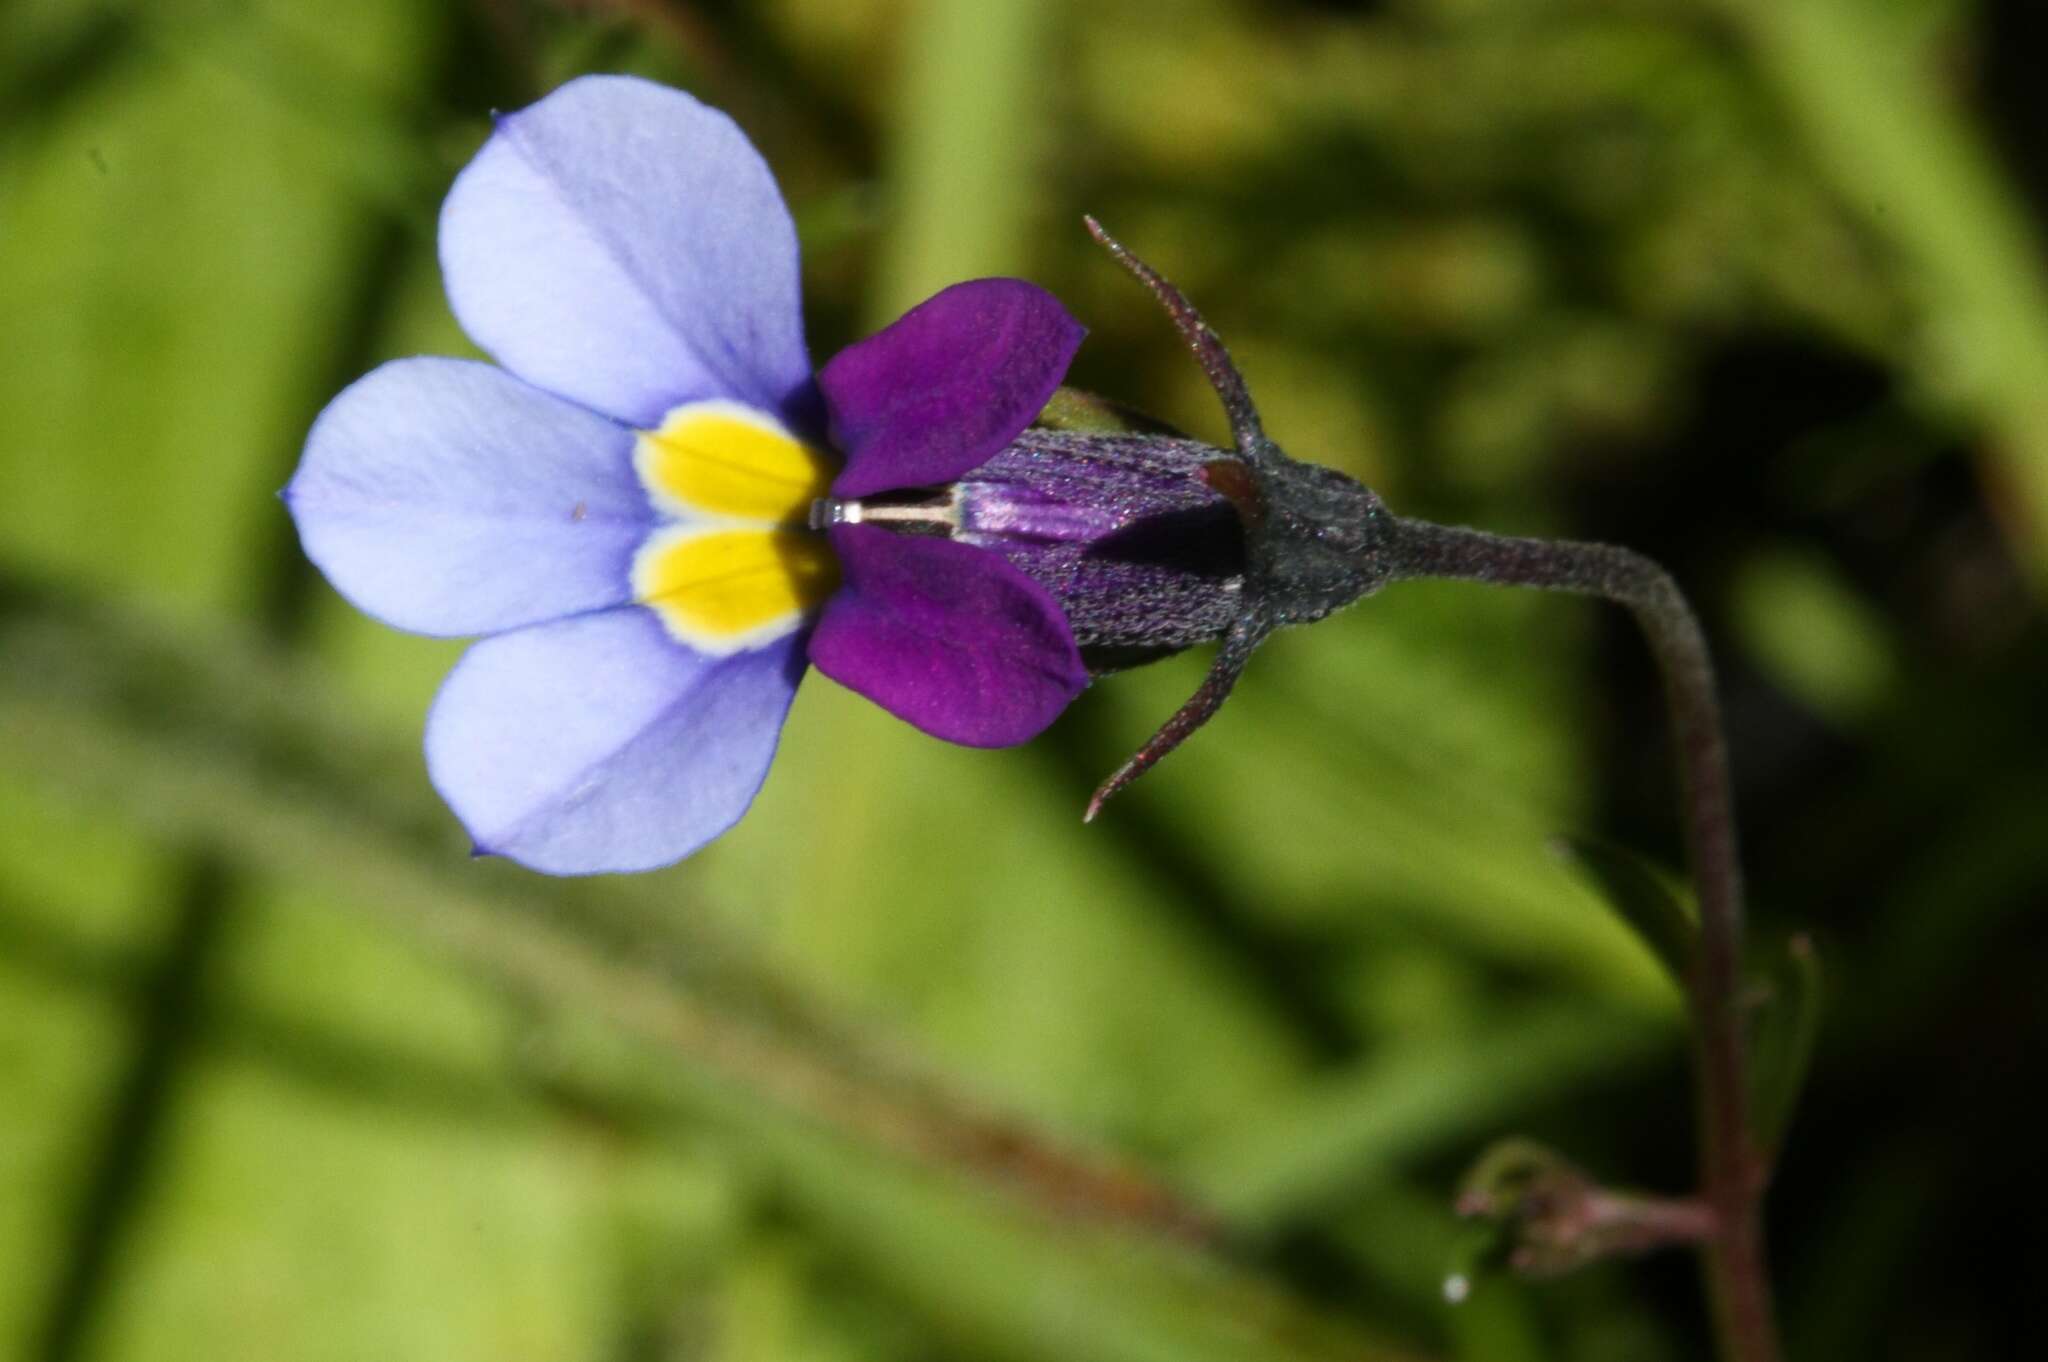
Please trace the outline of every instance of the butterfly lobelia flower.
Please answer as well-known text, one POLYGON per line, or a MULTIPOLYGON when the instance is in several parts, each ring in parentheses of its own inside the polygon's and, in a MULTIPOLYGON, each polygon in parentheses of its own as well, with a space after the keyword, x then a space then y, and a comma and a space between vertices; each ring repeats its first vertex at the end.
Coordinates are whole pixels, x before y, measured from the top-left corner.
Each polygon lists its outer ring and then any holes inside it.
POLYGON ((1343 475, 1287 459, 1265 437, 1223 349, 1174 288, 1089 226, 1164 301, 1223 395, 1238 442, 1233 454, 1159 431, 1061 429, 1057 413, 1109 411, 1059 389, 1084 332, 1051 295, 1018 279, 984 279, 950 287, 812 373, 803 337, 795 231, 768 168, 733 122, 687 95, 631 77, 584 77, 505 118, 455 182, 440 216, 440 260, 455 317, 499 366, 430 356, 389 362, 340 393, 316 421, 285 497, 307 553, 342 594, 374 618, 423 635, 480 636, 444 683, 426 722, 428 774, 482 851, 555 874, 647 869, 683 858, 734 824, 760 788, 806 663, 936 737, 979 747, 1018 744, 1041 732, 1095 675, 1219 638, 1223 645, 1205 686, 1098 794, 1091 810, 1213 714, 1255 645, 1275 626, 1318 617, 1380 584, 1371 549, 1378 500, 1343 475))

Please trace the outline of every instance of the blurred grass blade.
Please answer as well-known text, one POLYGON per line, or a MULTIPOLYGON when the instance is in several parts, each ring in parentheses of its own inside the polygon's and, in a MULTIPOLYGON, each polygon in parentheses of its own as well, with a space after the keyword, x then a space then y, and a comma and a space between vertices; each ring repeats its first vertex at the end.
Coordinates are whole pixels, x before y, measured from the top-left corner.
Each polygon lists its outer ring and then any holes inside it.
POLYGON ((1756 1005, 1751 1020, 1751 1102, 1754 1139, 1767 1160, 1779 1147, 1806 1079, 1824 1008, 1823 976, 1817 952, 1809 938, 1803 934, 1793 937, 1770 972, 1767 995, 1756 1005))
POLYGON ((124 74, 144 49, 145 19, 133 5, 100 4, 66 17, 61 27, 48 21, 31 22, 20 8, 0 15, 0 126, 17 133, 30 126, 52 124, 104 85, 124 74))
POLYGON ((1264 1232, 1300 1216, 1326 1218, 1401 1165, 1483 1135, 1533 1105, 1595 1077, 1628 1070, 1671 1048, 1675 1031, 1655 1018, 1583 1006, 1549 1006, 1498 1017, 1474 1034, 1414 1042, 1334 1075, 1296 1100, 1255 1113, 1189 1161, 1183 1178, 1237 1225, 1264 1232))
POLYGON ((1033 251, 1028 229, 1043 179, 1037 170, 1048 90, 1043 61, 1062 11, 1034 0, 930 0, 908 11, 889 162, 892 230, 880 245, 870 304, 877 323, 892 319, 939 288, 977 275, 1024 271, 1033 251))
MULTIPOLYGON (((322 694, 316 677, 263 649, 190 630, 156 630, 81 600, 23 587, 0 577, 0 771, 154 835, 212 848, 249 871, 301 877, 321 866, 339 906, 416 940, 503 989, 544 1004, 587 1041, 567 1052, 560 1077, 578 1091, 633 1091, 723 1135, 740 1155, 761 1160, 801 1214, 941 1321, 970 1321, 1010 1358, 1259 1359, 1281 1362, 1390 1357, 1385 1346, 1194 1245, 1178 1199, 1159 1201, 1157 1182, 1128 1166, 1099 1182, 1043 1136, 883 1066, 809 1005, 735 1004, 704 988, 687 988, 588 908, 590 891, 467 861, 442 818, 422 816, 417 760, 366 740, 322 694)), ((796 992, 766 975, 757 990, 796 992)), ((726 986, 743 972, 728 959, 726 986)))
POLYGON ((1683 988, 1696 943, 1697 923, 1692 907, 1663 872, 1642 856, 1616 845, 1584 837, 1561 837, 1554 843, 1559 854, 1570 862, 1610 907, 1658 957, 1675 982, 1683 988))
POLYGON ((1939 397, 1966 405, 1987 431, 1976 447, 2004 527, 2034 570, 2036 587, 2048 582, 2048 403, 2040 376, 2048 370, 2048 286, 2039 234, 1985 139, 1958 105, 1938 54, 1923 40, 1901 41, 1900 17, 1919 7, 1857 3, 1853 0, 1714 0, 1744 38, 1847 205, 1862 213, 1872 234, 1896 248, 1909 266, 1906 283, 1917 295, 1926 333, 1939 337, 1920 364, 1939 397))
POLYGON ((1159 434, 1180 436, 1181 432, 1126 405, 1085 390, 1063 386, 1056 390, 1033 424, 1048 429, 1089 434, 1123 435, 1132 434, 1159 434))
POLYGON ((1466 1304, 1479 1280, 1503 1272, 1509 1246, 1509 1238, 1503 1224, 1487 1221, 1468 1225, 1460 1237, 1444 1273, 1442 1292, 1445 1303, 1456 1306, 1466 1304))

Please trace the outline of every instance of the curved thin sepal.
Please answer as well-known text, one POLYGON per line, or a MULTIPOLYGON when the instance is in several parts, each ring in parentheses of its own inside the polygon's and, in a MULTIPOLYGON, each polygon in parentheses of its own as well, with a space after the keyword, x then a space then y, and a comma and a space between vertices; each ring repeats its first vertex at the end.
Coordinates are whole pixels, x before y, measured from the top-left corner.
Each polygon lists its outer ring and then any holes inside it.
POLYGON ((1269 445, 1247 387, 1220 337, 1179 289, 1112 237, 1093 216, 1083 217, 1088 231, 1121 265, 1151 291, 1169 315, 1217 393, 1230 422, 1237 451, 1247 463, 1257 466, 1267 461, 1269 445))
POLYGON ((1236 449, 1202 464, 1195 477, 1234 506, 1243 529, 1245 554, 1238 609, 1203 685, 1157 733, 1095 792, 1083 821, 1093 820, 1105 802, 1180 744, 1219 709, 1259 643, 1279 625, 1317 620, 1383 584, 1388 575, 1382 544, 1384 519, 1377 496, 1339 472, 1292 460, 1266 436, 1244 380, 1220 338, 1179 289, 1118 242, 1091 216, 1084 219, 1091 235, 1158 299, 1202 368, 1230 420, 1236 449))
POLYGON ((1093 821, 1107 800, 1138 778, 1215 715, 1231 691, 1259 643, 1270 633, 1270 626, 1249 616, 1239 618, 1226 634, 1206 678, 1191 698, 1164 724, 1146 744, 1105 781, 1094 794, 1084 815, 1084 822, 1093 821))

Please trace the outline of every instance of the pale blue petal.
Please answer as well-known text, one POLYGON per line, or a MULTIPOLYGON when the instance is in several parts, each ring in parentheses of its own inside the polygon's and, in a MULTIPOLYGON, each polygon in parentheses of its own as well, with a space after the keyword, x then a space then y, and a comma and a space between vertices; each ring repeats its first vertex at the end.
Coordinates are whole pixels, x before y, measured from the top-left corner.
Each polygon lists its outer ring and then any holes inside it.
POLYGON ((450 303, 468 334, 514 373, 544 388, 646 429, 681 401, 728 396, 800 421, 810 398, 810 370, 802 332, 797 243, 792 223, 769 169, 731 119, 685 94, 634 77, 590 77, 574 80, 523 111, 500 118, 493 135, 456 181, 441 212, 440 253, 450 303))
POLYGON ((426 748, 430 778, 482 850, 554 875, 644 870, 676 862, 719 835, 740 818, 764 780, 803 666, 803 636, 795 635, 753 652, 712 659, 680 647, 646 608, 630 607, 495 636, 471 647, 444 684, 427 721, 426 748))
POLYGON ((421 357, 387 364, 347 388, 321 413, 308 438, 300 467, 284 494, 307 554, 342 594, 364 611, 399 628, 435 635, 482 634, 629 602, 631 559, 655 520, 632 466, 633 432, 532 387, 486 364, 421 357))

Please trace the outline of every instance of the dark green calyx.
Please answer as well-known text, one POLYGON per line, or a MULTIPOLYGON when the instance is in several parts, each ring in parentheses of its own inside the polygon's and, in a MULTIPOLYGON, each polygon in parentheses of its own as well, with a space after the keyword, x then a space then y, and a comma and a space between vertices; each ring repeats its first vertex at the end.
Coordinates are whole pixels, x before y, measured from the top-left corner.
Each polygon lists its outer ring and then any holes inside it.
POLYGON ((1381 587, 1394 575, 1389 549, 1391 519, 1377 495, 1338 470, 1293 459, 1266 435, 1245 383, 1221 341, 1179 289, 1120 244, 1092 217, 1085 219, 1090 232, 1164 307, 1217 393, 1230 422, 1235 448, 1202 466, 1201 478, 1235 506, 1244 531, 1245 574, 1237 607, 1204 683, 1140 750, 1097 789, 1085 816, 1092 820, 1106 800, 1137 778, 1214 716, 1259 644, 1278 627, 1317 620, 1381 587))

